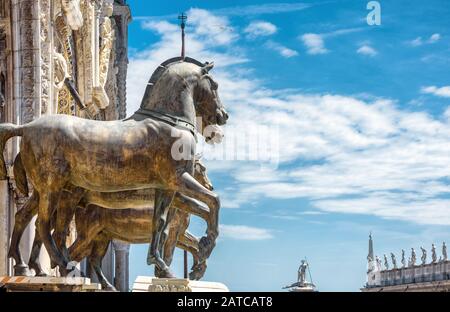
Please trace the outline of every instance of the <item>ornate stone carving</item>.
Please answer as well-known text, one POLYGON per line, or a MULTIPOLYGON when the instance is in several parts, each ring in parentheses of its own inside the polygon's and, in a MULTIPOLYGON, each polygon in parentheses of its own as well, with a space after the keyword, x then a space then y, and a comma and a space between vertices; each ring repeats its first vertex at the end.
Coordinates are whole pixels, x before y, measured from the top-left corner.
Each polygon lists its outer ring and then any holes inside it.
POLYGON ((82 27, 83 23, 83 17, 80 6, 80 0, 61 0, 61 6, 66 18, 68 24, 72 30, 77 30, 82 27))
POLYGON ((41 114, 46 114, 48 110, 51 99, 52 90, 51 90, 53 86, 51 74, 51 69, 52 63, 51 56, 53 51, 50 32, 51 32, 51 26, 49 20, 51 16, 50 11, 50 0, 41 0, 39 8, 40 8, 40 54, 41 58, 40 60, 41 72, 40 70, 41 78, 41 92, 40 96, 41 104, 41 114))
POLYGON ((96 86, 95 91, 95 97, 97 101, 98 105, 100 109, 104 109, 108 106, 110 101, 106 92, 105 87, 108 75, 109 68, 112 48, 114 43, 114 32, 110 18, 113 12, 113 5, 110 3, 104 3, 104 15, 103 20, 100 26, 100 40, 101 44, 99 54, 99 71, 98 76, 99 82, 99 86, 96 86))

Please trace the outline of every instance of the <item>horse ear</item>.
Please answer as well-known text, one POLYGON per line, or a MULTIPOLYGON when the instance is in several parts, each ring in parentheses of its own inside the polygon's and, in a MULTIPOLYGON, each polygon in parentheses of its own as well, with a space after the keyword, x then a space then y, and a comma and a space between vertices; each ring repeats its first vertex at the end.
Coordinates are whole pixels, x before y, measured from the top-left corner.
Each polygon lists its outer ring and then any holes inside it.
POLYGON ((208 63, 210 62, 206 62, 204 66, 202 68, 202 73, 204 74, 208 74, 210 70, 214 67, 214 62, 208 63))

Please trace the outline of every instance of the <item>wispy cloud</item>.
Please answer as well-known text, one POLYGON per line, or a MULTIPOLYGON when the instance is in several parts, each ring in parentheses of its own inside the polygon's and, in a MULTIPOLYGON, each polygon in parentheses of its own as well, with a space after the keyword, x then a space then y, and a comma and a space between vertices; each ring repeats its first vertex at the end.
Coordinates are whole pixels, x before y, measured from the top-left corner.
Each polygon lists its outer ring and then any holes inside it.
POLYGON ((299 35, 299 39, 303 42, 307 49, 307 53, 313 55, 324 54, 330 51, 325 48, 325 38, 330 38, 334 37, 353 33, 358 32, 365 30, 365 28, 346 28, 344 29, 339 29, 325 33, 307 33, 300 36, 299 35))
POLYGON ((285 46, 273 41, 267 41, 265 45, 268 48, 273 50, 277 52, 282 56, 286 58, 290 58, 298 55, 298 52, 285 46))
MULTIPOLYGON (((253 16, 275 14, 296 12, 307 9, 318 4, 313 4, 297 2, 298 3, 269 3, 254 5, 249 5, 228 7, 207 11, 214 15, 219 16, 253 16)), ((176 19, 179 14, 173 14, 157 16, 134 16, 133 19, 138 20, 157 20, 176 19)))
POLYGON ((414 47, 423 46, 421 45, 428 44, 432 44, 437 42, 441 39, 441 35, 438 33, 433 33, 428 39, 424 39, 421 37, 420 36, 410 41, 408 41, 408 44, 414 47))
POLYGON ((435 95, 436 96, 450 98, 450 86, 437 87, 435 86, 426 86, 428 87, 423 87, 421 90, 422 93, 435 95))
POLYGON ((370 56, 372 57, 377 55, 378 53, 374 48, 369 45, 364 45, 359 48, 358 47, 357 53, 360 54, 370 56))
POLYGON ((231 7, 218 9, 211 12, 214 14, 220 15, 237 16, 251 16, 269 14, 275 14, 293 12, 304 10, 313 6, 312 4, 297 2, 299 3, 270 3, 254 5, 240 6, 231 7))
POLYGON ((277 27, 273 24, 269 22, 265 21, 252 21, 244 30, 248 37, 253 39, 254 38, 260 37, 267 36, 274 34, 277 32, 277 27))
POLYGON ((273 238, 273 236, 270 230, 262 228, 258 228, 244 225, 229 225, 221 224, 220 227, 221 238, 228 238, 238 240, 265 240, 273 238))

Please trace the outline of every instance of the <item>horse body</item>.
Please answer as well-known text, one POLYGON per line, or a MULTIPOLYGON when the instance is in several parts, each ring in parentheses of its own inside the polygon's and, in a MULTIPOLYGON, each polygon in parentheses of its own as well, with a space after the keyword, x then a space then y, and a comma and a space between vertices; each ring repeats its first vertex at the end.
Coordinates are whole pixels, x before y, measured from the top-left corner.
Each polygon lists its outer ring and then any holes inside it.
MULTIPOLYGON (((141 121, 118 121, 98 122, 65 115, 52 115, 42 117, 23 127, 21 146, 23 164, 34 187, 39 191, 43 187, 49 187, 59 189, 65 186, 67 182, 85 189, 102 192, 111 192, 147 188, 165 187, 174 189, 175 174, 177 170, 184 169, 192 172, 193 162, 188 160, 175 161, 172 157, 167 157, 171 152, 171 146, 185 130, 176 129, 162 122, 149 119, 141 121), (47 181, 47 177, 51 177, 52 181, 47 181)), ((194 144, 194 137, 186 136, 194 144)))

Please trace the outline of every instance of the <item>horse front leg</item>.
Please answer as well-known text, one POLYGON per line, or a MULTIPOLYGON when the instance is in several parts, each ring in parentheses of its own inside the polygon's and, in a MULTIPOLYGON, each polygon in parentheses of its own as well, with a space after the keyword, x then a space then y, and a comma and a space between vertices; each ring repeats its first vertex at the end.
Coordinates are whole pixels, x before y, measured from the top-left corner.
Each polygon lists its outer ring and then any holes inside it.
POLYGON ((93 272, 95 272, 103 290, 113 291, 117 291, 115 287, 111 284, 105 276, 101 267, 101 262, 103 258, 107 251, 111 239, 102 236, 98 238, 92 245, 91 252, 88 258, 88 262, 93 272))
POLYGON ((172 278, 174 277, 169 268, 164 261, 161 256, 160 250, 161 236, 164 235, 164 231, 166 230, 168 213, 174 196, 174 192, 170 191, 163 190, 157 189, 155 192, 155 196, 154 213, 152 223, 152 231, 151 242, 147 257, 147 265, 155 264, 158 270, 160 270, 163 277, 172 278))
POLYGON ((61 196, 59 200, 59 204, 57 208, 55 225, 55 229, 53 235, 56 245, 61 252, 65 258, 69 259, 69 252, 66 243, 66 239, 69 233, 70 224, 73 219, 77 205, 81 199, 85 192, 85 190, 81 188, 74 188, 70 190, 62 190, 61 196))
MULTIPOLYGON (((39 233, 38 228, 36 228, 35 235, 29 261, 28 266, 35 271, 36 276, 47 276, 47 275, 43 269, 39 259, 39 257, 42 245, 42 241, 41 241, 39 233)), ((37 220, 37 224, 38 226, 38 222, 37 220)))
POLYGON ((52 261, 54 261, 59 267, 60 272, 62 276, 66 276, 68 272, 67 267, 69 260, 63 256, 57 247, 55 242, 51 234, 51 218, 54 211, 58 203, 60 192, 47 192, 41 193, 40 191, 39 196, 39 221, 38 228, 40 237, 52 261))
POLYGON ((193 264, 191 270, 189 274, 189 278, 193 280, 197 280, 201 279, 204 275, 206 271, 207 266, 206 259, 201 259, 199 253, 199 242, 197 238, 188 231, 186 230, 178 237, 177 246, 182 249, 188 252, 192 255, 193 259, 193 264))
POLYGON ((29 272, 27 264, 26 264, 19 247, 21 238, 27 226, 32 220, 34 216, 38 214, 38 197, 37 192, 34 191, 30 197, 26 202, 21 209, 16 212, 15 216, 15 220, 13 232, 11 237, 10 246, 8 254, 8 258, 13 258, 15 261, 14 271, 15 275, 22 276, 28 276, 32 273, 29 272))
POLYGON ((209 229, 206 237, 202 237, 200 241, 200 255, 202 259, 207 259, 215 246, 215 242, 218 236, 219 231, 218 227, 219 221, 219 215, 220 203, 219 196, 202 185, 191 175, 187 172, 184 172, 179 178, 177 182, 178 184, 178 192, 203 202, 207 204, 210 210, 209 222, 211 222, 211 229, 209 229))

